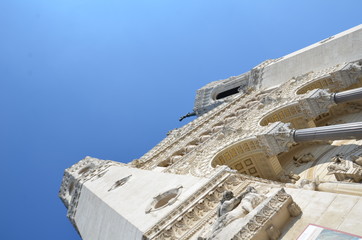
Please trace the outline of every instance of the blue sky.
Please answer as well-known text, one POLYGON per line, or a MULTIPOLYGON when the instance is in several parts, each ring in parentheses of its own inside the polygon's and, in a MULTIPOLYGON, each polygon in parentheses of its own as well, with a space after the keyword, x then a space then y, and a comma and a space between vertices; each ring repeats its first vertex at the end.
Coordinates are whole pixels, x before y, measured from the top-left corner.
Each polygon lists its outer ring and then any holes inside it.
POLYGON ((2 163, 0 178, 1 191, 0 204, 3 208, 0 217, 0 238, 8 240, 39 239, 49 240, 80 239, 66 217, 66 209, 57 196, 64 170, 88 155, 97 158, 126 162, 141 156, 164 138, 169 130, 182 126, 178 118, 192 110, 196 90, 209 82, 240 74, 249 70, 266 59, 277 58, 360 24, 362 19, 362 1, 336 1, 332 0, 308 1, 242 1, 186 0, 180 1, 96 0, 7 0, 0 0, 0 144, 2 163))

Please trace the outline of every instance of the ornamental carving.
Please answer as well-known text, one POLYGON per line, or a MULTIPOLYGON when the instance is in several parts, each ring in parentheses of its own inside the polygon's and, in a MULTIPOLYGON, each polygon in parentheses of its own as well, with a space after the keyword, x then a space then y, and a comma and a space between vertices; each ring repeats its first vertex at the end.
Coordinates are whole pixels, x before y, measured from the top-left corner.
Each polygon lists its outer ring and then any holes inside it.
MULTIPOLYGON (((236 138, 240 140, 256 134, 260 132, 260 128, 256 123, 261 121, 260 116, 265 116, 275 109, 285 106, 286 103, 296 102, 311 119, 319 113, 327 111, 332 104, 328 95, 319 93, 308 99, 312 92, 305 95, 294 95, 301 89, 311 89, 315 88, 314 83, 326 81, 325 86, 334 91, 343 89, 333 78, 333 74, 341 71, 358 77, 360 62, 356 62, 348 64, 341 64, 327 68, 317 72, 310 72, 301 76, 297 76, 285 83, 279 89, 272 89, 265 92, 261 91, 253 91, 245 95, 238 96, 229 102, 221 105, 199 117, 190 123, 178 129, 176 134, 171 134, 150 151, 137 161, 137 166, 146 169, 153 169, 160 163, 172 157, 174 153, 182 149, 187 150, 182 155, 178 155, 164 171, 180 174, 185 174, 191 172, 192 164, 196 156, 205 150, 204 145, 208 145, 208 149, 213 149, 218 146, 220 141, 225 139, 236 138), (211 129, 211 126, 219 126, 212 131, 205 135, 202 135, 211 129), (177 169, 184 164, 188 165, 183 171, 177 169), (191 141, 196 143, 192 147, 188 146, 191 141), (238 137, 232 136, 234 132, 239 133, 238 137), (229 117, 230 113, 236 113, 232 118, 229 117)), ((357 81, 349 82, 346 80, 344 89, 357 81)), ((202 171, 210 172, 209 167, 204 167, 202 171)), ((205 175, 199 173, 194 176, 198 176, 205 175)))
POLYGON ((333 98, 333 94, 331 94, 328 90, 324 89, 315 89, 305 94, 304 98, 300 99, 299 103, 301 107, 307 116, 311 119, 315 118, 319 115, 323 113, 328 112, 331 107, 335 105, 336 105, 333 98))
POLYGON ((267 152, 270 156, 274 156, 282 152, 284 152, 288 151, 290 146, 295 143, 293 137, 293 130, 289 128, 290 124, 286 123, 278 122, 271 124, 266 128, 264 134, 257 136, 258 140, 259 140, 261 145, 264 146, 267 152))
POLYGON ((361 60, 353 62, 344 65, 340 70, 332 73, 331 76, 333 80, 333 81, 337 82, 339 87, 341 88, 345 88, 351 85, 356 83, 361 76, 362 78, 362 64, 361 60))
POLYGON ((59 195, 62 200, 67 207, 68 208, 67 215, 74 227, 77 229, 75 222, 75 217, 77 210, 79 200, 80 196, 81 190, 85 182, 90 181, 95 181, 106 174, 108 170, 111 166, 128 166, 122 163, 106 160, 102 160, 95 158, 87 157, 66 170, 64 175, 59 195), (72 187, 71 194, 69 194, 69 187, 72 187))
MULTIPOLYGON (((265 184, 272 184, 275 186, 282 186, 280 183, 274 182, 268 180, 255 178, 248 176, 228 172, 226 167, 220 168, 218 173, 214 174, 208 183, 192 196, 175 209, 150 230, 146 232, 145 237, 152 239, 188 239, 197 233, 206 232, 205 226, 212 226, 218 216, 216 215, 218 205, 222 196, 225 191, 231 191, 239 195, 243 192, 247 192, 248 185, 252 183, 265 184)), ((264 190, 259 193, 264 194, 269 190, 264 190)), ((267 213, 271 210, 263 209, 267 213)))

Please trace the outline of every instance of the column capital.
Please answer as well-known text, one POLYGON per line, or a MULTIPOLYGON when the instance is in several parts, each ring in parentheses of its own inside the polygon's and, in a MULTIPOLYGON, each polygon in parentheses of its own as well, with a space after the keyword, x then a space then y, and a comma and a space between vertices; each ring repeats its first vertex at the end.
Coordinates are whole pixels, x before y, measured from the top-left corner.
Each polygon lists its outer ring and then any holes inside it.
POLYGON ((330 107, 331 107, 337 104, 334 101, 334 94, 325 89, 313 89, 306 94, 304 95, 306 96, 298 101, 302 109, 306 114, 309 118, 314 118, 323 113, 328 112, 330 107))
POLYGON ((346 88, 355 83, 357 83, 358 78, 362 77, 362 62, 360 59, 359 61, 351 62, 347 64, 341 69, 340 70, 330 74, 333 81, 338 83, 338 87, 341 88, 346 88))
POLYGON ((290 127, 290 123, 276 122, 275 123, 269 124, 261 135, 257 136, 258 141, 259 141, 261 146, 263 146, 266 150, 267 154, 270 156, 274 156, 282 152, 284 152, 288 151, 290 146, 294 144, 295 142, 293 139, 293 134, 295 130, 291 129, 290 127))

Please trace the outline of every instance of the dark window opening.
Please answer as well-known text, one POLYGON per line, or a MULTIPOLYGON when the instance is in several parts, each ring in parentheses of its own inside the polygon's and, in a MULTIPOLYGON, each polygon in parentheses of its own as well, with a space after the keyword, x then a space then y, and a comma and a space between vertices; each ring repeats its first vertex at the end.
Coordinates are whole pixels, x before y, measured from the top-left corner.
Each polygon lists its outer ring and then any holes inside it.
POLYGON ((233 88, 226 91, 220 93, 216 96, 216 100, 224 98, 235 94, 239 93, 239 90, 240 86, 233 88))

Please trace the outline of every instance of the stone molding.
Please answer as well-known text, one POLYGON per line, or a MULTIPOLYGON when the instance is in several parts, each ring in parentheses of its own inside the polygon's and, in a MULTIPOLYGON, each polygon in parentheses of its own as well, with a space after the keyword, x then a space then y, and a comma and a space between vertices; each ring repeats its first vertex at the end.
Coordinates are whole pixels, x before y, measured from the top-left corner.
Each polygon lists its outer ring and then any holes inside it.
POLYGON ((75 221, 75 217, 79 200, 81 193, 82 188, 85 182, 90 181, 94 181, 100 178, 105 175, 110 167, 115 166, 124 166, 128 167, 128 165, 121 163, 108 160, 102 160, 95 158, 87 157, 76 164, 66 170, 63 179, 59 196, 63 200, 67 190, 69 180, 73 177, 72 181, 74 182, 74 189, 71 195, 70 202, 65 206, 68 208, 67 215, 74 227, 77 229, 75 221), (78 171, 89 164, 93 164, 93 167, 87 172, 82 175, 77 175, 78 171))
POLYGON ((215 99, 216 95, 224 91, 237 87, 239 87, 239 91, 244 94, 252 88, 260 89, 265 67, 273 63, 278 61, 283 58, 276 59, 270 59, 263 62, 253 68, 248 72, 237 76, 233 76, 226 79, 212 82, 203 87, 197 91, 196 98, 193 111, 199 116, 203 115, 221 104, 230 101, 238 95, 234 95, 221 99, 215 99))
MULTIPOLYGON (((280 88, 265 92, 254 91, 247 95, 242 95, 235 98, 231 101, 221 105, 191 122, 187 124, 183 127, 175 130, 161 142, 137 161, 137 167, 144 169, 153 169, 161 162, 170 158, 173 154, 181 149, 186 149, 188 143, 193 142, 197 142, 201 134, 210 130, 215 125, 220 126, 218 131, 212 132, 206 141, 198 144, 193 150, 184 154, 163 171, 179 174, 190 173, 190 169, 195 168, 195 158, 199 159, 198 155, 205 155, 204 151, 209 151, 219 147, 221 138, 231 143, 249 138, 253 134, 262 135, 262 129, 256 124, 264 117, 272 111, 283 106, 288 103, 294 103, 304 107, 302 109, 311 116, 315 116, 319 112, 328 111, 328 107, 331 105, 327 96, 321 94, 322 99, 317 100, 316 96, 311 96, 313 99, 305 100, 313 93, 308 93, 304 95, 295 95, 298 90, 319 79, 328 78, 333 78, 333 74, 342 71, 349 76, 359 76, 359 70, 355 67, 345 67, 357 62, 340 64, 317 72, 310 72, 293 78, 289 81, 283 84, 280 88), (236 115, 233 120, 225 122, 225 118, 232 113, 236 115), (224 129, 232 129, 228 132, 224 129), (176 166, 180 167, 177 171, 176 166)), ((204 165, 205 174, 196 173, 193 169, 195 176, 204 176, 211 171, 209 166, 204 165)), ((348 87, 357 81, 347 81, 344 86, 348 87)), ((340 86, 340 83, 336 84, 329 86, 333 88, 340 86)))
POLYGON ((212 197, 209 193, 211 189, 220 188, 222 189, 225 188, 225 180, 231 175, 221 167, 218 173, 213 176, 204 186, 191 196, 187 199, 180 205, 174 209, 166 216, 162 219, 154 226, 145 232, 144 239, 167 239, 167 236, 178 235, 190 228, 191 222, 195 222, 195 221, 202 212, 199 212, 195 205, 204 205, 198 208, 203 209, 208 208, 208 204, 214 205, 212 203, 218 201, 212 197), (209 197, 206 201, 202 202, 200 200, 208 195, 209 197), (186 224, 184 223, 186 220, 186 224))
POLYGON ((159 240, 168 239, 177 239, 184 240, 188 239, 201 229, 206 224, 216 217, 216 210, 223 192, 227 190, 240 194, 249 184, 256 183, 264 183, 279 187, 284 185, 280 183, 240 174, 230 173, 226 167, 220 167, 218 172, 205 186, 175 209, 158 223, 145 233, 144 239, 155 239, 159 240))
POLYGON ((83 169, 88 166, 90 166, 94 167, 99 165, 103 162, 101 160, 87 156, 83 159, 69 168, 64 171, 64 173, 59 193, 58 195, 61 199, 67 208, 68 208, 69 204, 70 204, 71 196, 72 195, 69 190, 71 184, 73 184, 73 188, 75 183, 80 176, 79 172, 83 169))
MULTIPOLYGON (((290 216, 293 217, 297 216, 302 212, 296 203, 295 203, 290 195, 286 193, 283 188, 273 196, 265 202, 263 202, 261 208, 256 208, 257 212, 244 224, 246 225, 241 226, 241 230, 233 236, 232 240, 241 240, 258 239, 254 237, 261 231, 266 231, 270 237, 271 237, 269 231, 271 226, 276 227, 272 223, 272 218, 277 215, 281 208, 287 206, 290 216)), ((272 239, 276 239, 278 238, 270 238, 272 239)))

